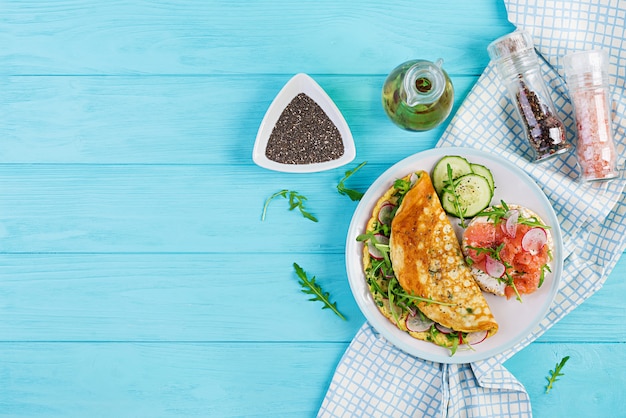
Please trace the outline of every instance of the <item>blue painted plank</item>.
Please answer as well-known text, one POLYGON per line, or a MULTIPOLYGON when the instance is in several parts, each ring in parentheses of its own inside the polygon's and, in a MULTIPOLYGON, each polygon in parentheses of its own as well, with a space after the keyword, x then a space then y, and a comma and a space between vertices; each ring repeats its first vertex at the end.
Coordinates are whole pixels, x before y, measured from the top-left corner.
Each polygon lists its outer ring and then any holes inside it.
MULTIPOLYGON (((0 404, 3 415, 17 417, 133 417, 140 416, 163 417, 198 416, 232 417, 281 416, 313 417, 322 401, 336 365, 346 347, 344 343, 302 344, 268 343, 237 344, 159 343, 0 343, 0 385, 2 389, 0 404)), ((521 352, 505 364, 525 386, 530 395, 535 417, 570 416, 617 416, 619 406, 624 405, 626 374, 618 372, 626 368, 626 357, 622 355, 625 344, 536 344, 521 352), (564 370, 565 374, 549 394, 545 394, 545 376, 564 355, 572 356, 564 370), (608 382, 607 371, 615 371, 608 382)))
MULTIPOLYGON (((345 115, 357 140, 357 160, 370 162, 350 184, 364 190, 385 168, 411 153, 432 147, 445 127, 415 135, 392 127, 380 108, 380 85, 391 68, 408 58, 443 58, 457 89, 457 107, 487 64, 486 44, 512 29, 501 1, 445 2, 414 3, 261 1, 257 2, 139 2, 66 0, 55 2, 3 2, 0 20, 0 75, 0 124, 0 344, 0 416, 314 416, 339 358, 363 319, 350 294, 342 262, 345 232, 355 205, 334 190, 343 170, 301 177, 267 172, 253 166, 250 157, 255 132, 272 98, 293 73, 308 72, 325 88, 345 115), (290 264, 296 260, 332 294, 349 321, 343 322, 300 293, 290 264), (286 210, 285 202, 273 202, 266 222, 259 222, 262 203, 269 194, 286 187, 302 191, 320 222, 315 225, 286 210)), ((624 404, 624 355, 626 312, 620 297, 625 291, 626 260, 624 256, 603 289, 506 364, 529 390, 536 416, 608 416, 624 404), (565 375, 550 395, 542 394, 545 375, 563 355, 572 355, 565 375), (606 370, 616 370, 607 386, 606 370)))
POLYGON ((491 40, 512 30, 502 3, 493 0, 429 2, 425 10, 411 2, 382 3, 375 1, 337 1, 328 0, 312 2, 290 1, 221 2, 200 0, 179 2, 142 2, 65 0, 56 2, 4 2, 2 15, 3 39, 0 51, 0 73, 5 74, 209 74, 238 73, 243 74, 304 72, 338 74, 386 74, 398 63, 418 55, 433 60, 444 56, 452 74, 480 74, 488 61, 486 47, 491 40))
MULTIPOLYGON (((312 253, 226 254, 4 254, 0 255, 0 318, 0 341, 190 341, 221 342, 293 341, 349 342, 365 320, 354 301, 347 279, 342 254, 312 253), (343 321, 301 292, 292 265, 295 261, 326 290, 348 321, 343 321)), ((626 256, 621 261, 603 288, 539 339, 541 343, 556 342, 561 343, 626 342, 626 310, 623 305, 623 296, 626 292, 626 256)))
MULTIPOLYGON (((302 176, 271 172, 252 166, 233 167, 225 165, 216 168, 200 165, 20 165, 0 165, 0 234, 3 240, 2 252, 258 252, 344 252, 346 234, 357 203, 338 193, 336 186, 344 175, 344 169, 339 169, 302 176), (297 210, 289 211, 287 200, 282 197, 269 202, 265 221, 261 221, 264 204, 269 197, 282 189, 296 190, 307 197, 306 208, 320 220, 316 223, 302 217, 297 210)), ((388 166, 368 164, 349 181, 349 186, 364 191, 388 166)))
POLYGON ((323 397, 336 363, 345 348, 345 344, 251 344, 137 343, 43 343, 35 344, 8 343, 0 345, 0 385, 2 392, 0 399, 0 415, 16 417, 212 417, 313 416, 323 397))
MULTIPOLYGON (((0 112, 3 116, 0 126, 0 163, 41 163, 208 164, 251 165, 253 144, 261 121, 272 100, 292 75, 285 75, 236 75, 184 77, 179 76, 151 77, 18 77, 0 78, 0 112)), ((357 147, 357 159, 390 164, 423 149, 432 148, 445 129, 448 121, 432 131, 415 133, 396 128, 384 113, 381 102, 381 91, 385 76, 312 75, 336 103, 350 126, 357 147)), ((454 112, 476 81, 477 76, 452 76, 456 100, 454 112)))
MULTIPOLYGON (((341 170, 297 177, 266 172, 254 167, 169 165, 2 165, 0 169, 0 222, 3 241, 2 251, 9 252, 232 252, 343 252, 347 228, 356 204, 337 192, 336 186, 344 174, 341 170), (267 198, 284 188, 296 190, 308 197, 307 207, 320 221, 315 223, 302 217, 297 211, 289 212, 287 200, 281 198, 270 203, 265 222, 261 221, 262 209, 267 198)), ((365 173, 380 172, 384 168, 371 166, 365 173)))
POLYGON ((547 417, 623 417, 623 408, 626 403, 626 392, 624 388, 626 381, 626 368, 624 352, 625 344, 532 344, 504 364, 525 387, 530 396, 534 416, 538 418, 547 417), (563 370, 564 376, 560 377, 551 390, 546 394, 547 377, 564 356, 570 356, 563 370))
POLYGON ((267 341, 350 341, 364 320, 353 298, 345 275, 344 260, 341 255, 315 254, 141 254, 0 255, 0 292, 3 296, 0 307, 0 341, 240 341, 244 342, 267 341), (331 297, 347 320, 342 320, 320 302, 307 301, 311 296, 303 294, 293 267, 294 261, 306 270, 331 297))

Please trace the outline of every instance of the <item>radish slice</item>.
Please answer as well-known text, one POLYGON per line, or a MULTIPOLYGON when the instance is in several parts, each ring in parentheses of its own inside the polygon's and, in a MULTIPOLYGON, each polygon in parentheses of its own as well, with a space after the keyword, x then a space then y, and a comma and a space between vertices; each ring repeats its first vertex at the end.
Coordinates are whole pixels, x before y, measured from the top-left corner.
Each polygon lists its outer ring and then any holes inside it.
POLYGON ((436 323, 435 326, 439 331, 445 334, 449 334, 450 333, 454 331, 450 328, 444 326, 438 323, 436 323))
MULTIPOLYGON (((375 246, 373 242, 369 242, 368 245, 368 249, 370 256, 374 258, 375 259, 380 260, 384 258, 384 256, 382 252, 377 248, 375 246)), ((374 237, 377 243, 385 245, 389 245, 389 238, 381 234, 376 234, 374 237)))
POLYGON ((382 234, 375 234, 374 236, 376 240, 379 244, 388 245, 389 243, 389 237, 386 236, 382 234))
POLYGON ((384 278, 391 279, 395 277, 393 271, 386 271, 386 269, 381 266, 380 269, 380 273, 382 274, 384 278))
POLYGON ((519 211, 517 210, 510 210, 507 214, 507 220, 505 226, 505 231, 511 238, 515 238, 517 229, 517 225, 519 217, 519 211))
POLYGON ((488 333, 488 331, 475 331, 477 332, 472 332, 468 333, 465 339, 466 343, 471 345, 475 345, 480 343, 484 341, 487 337, 488 333))
POLYGON ((392 212, 395 206, 391 203, 390 202, 386 202, 382 204, 382 205, 379 212, 378 217, 379 222, 384 225, 388 225, 391 224, 392 216, 392 212))
POLYGON ((410 186, 413 187, 417 181, 418 179, 418 175, 414 172, 413 172, 410 177, 410 186))
POLYGON ((409 331, 417 332, 421 332, 428 331, 434 322, 431 320, 418 314, 412 314, 407 317, 406 322, 406 326, 409 331))
POLYGON ((527 251, 534 255, 538 253, 543 247, 547 242, 547 234, 544 229, 539 227, 535 227, 527 231, 522 240, 522 248, 527 251))
POLYGON ((491 276, 498 278, 502 277, 505 272, 505 268, 504 264, 500 261, 495 259, 488 255, 487 254, 485 261, 485 269, 487 273, 491 276))

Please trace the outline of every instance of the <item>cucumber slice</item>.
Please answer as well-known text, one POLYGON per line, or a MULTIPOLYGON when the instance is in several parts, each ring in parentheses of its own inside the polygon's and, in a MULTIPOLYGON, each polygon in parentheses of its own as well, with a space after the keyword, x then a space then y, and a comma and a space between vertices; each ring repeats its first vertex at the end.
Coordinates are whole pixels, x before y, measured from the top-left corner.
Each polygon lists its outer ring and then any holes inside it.
POLYGON ((442 205, 445 211, 451 215, 457 217, 470 218, 486 208, 490 205, 493 194, 492 190, 488 181, 485 177, 472 173, 459 177, 454 183, 454 194, 448 191, 444 191, 441 200, 442 205), (454 195, 458 195, 458 200, 460 212, 456 208, 454 195))
POLYGON ((470 163, 470 167, 471 167, 473 173, 480 175, 486 178, 490 185, 493 195, 493 193, 495 189, 495 184, 493 176, 491 172, 488 168, 483 165, 478 164, 474 163, 470 163))
POLYGON ((450 166, 452 173, 453 180, 457 179, 464 175, 472 173, 472 170, 469 161, 462 157, 458 156, 445 156, 439 160, 433 168, 431 178, 436 192, 440 197, 445 184, 448 180, 448 176, 447 167, 450 166))

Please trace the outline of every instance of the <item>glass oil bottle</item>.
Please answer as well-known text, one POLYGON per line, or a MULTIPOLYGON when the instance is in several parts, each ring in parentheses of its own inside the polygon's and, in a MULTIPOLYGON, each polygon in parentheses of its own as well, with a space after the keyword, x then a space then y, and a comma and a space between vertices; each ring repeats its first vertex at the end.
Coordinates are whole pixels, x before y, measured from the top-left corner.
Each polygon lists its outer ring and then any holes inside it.
POLYGON ((450 79, 445 71, 441 67, 443 60, 440 59, 434 63, 426 60, 410 60, 398 66, 388 75, 383 86, 382 99, 383 107, 387 115, 397 126, 410 131, 424 131, 434 128, 443 122, 449 115, 454 102, 454 90, 450 79))

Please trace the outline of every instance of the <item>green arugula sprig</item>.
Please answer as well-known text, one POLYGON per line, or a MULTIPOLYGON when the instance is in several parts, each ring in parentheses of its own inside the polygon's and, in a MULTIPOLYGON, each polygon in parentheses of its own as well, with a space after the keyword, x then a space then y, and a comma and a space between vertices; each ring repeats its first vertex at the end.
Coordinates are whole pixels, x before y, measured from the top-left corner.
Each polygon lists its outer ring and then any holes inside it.
POLYGON ((405 197, 403 196, 407 194, 410 189, 412 185, 410 180, 406 180, 402 178, 400 179, 396 179, 394 182, 394 188, 398 190, 399 199, 405 197))
POLYGON ((366 242, 367 245, 375 248, 379 250, 383 257, 384 263, 390 272, 392 264, 390 258, 390 248, 389 244, 385 244, 379 241, 376 237, 378 231, 369 231, 356 237, 357 242, 366 242))
POLYGON ((345 172, 345 176, 341 179, 337 186, 336 186, 339 193, 347 196, 353 201, 359 201, 363 197, 364 193, 345 187, 346 180, 354 174, 364 166, 368 162, 363 162, 353 169, 345 172))
MULTIPOLYGON (((405 310, 409 309, 412 304, 420 302, 424 302, 430 304, 436 304, 446 306, 454 306, 454 304, 445 302, 437 301, 431 298, 427 298, 407 293, 399 284, 396 278, 392 277, 388 285, 387 296, 391 303, 405 310)), ((371 245, 380 251, 383 257, 381 260, 373 260, 371 272, 380 270, 385 275, 393 276, 393 270, 390 255, 390 248, 388 244, 384 244, 378 241, 375 232, 371 231, 360 235, 356 238, 357 241, 366 242, 366 245, 371 245)))
MULTIPOLYGON (((497 225, 509 216, 511 210, 504 200, 501 200, 499 206, 492 206, 488 209, 480 212, 475 217, 486 217, 497 225)), ((525 217, 520 214, 516 223, 534 227, 538 227, 550 230, 550 226, 546 225, 535 216, 525 217)), ((502 246, 495 249, 491 248, 481 248, 469 246, 467 247, 479 253, 486 253, 495 259, 503 263, 508 270, 512 266, 501 259, 499 254, 502 246)), ((521 297, 514 284, 513 277, 506 271, 506 280, 498 279, 504 281, 513 288, 517 296, 517 300, 521 302, 521 297)), ((539 279, 538 288, 541 287, 545 279, 545 274, 552 271, 547 263, 541 266, 540 281, 539 279)), ((470 266, 473 262, 470 257, 466 257, 466 261, 470 266)), ((552 260, 552 253, 548 250, 549 259, 552 260)))
MULTIPOLYGON (((548 264, 544 264, 541 268, 540 279, 537 287, 540 288, 542 285, 545 279, 545 276, 546 272, 552 272, 552 271, 548 264)), ((549 253, 550 257, 551 260, 552 258, 551 253, 549 253)))
POLYGON ((467 211, 467 208, 461 206, 459 194, 456 192, 456 188, 454 182, 453 172, 450 164, 447 164, 447 180, 444 180, 444 185, 442 189, 442 196, 447 191, 453 198, 453 203, 455 211, 460 221, 460 226, 464 228, 467 226, 465 222, 464 216, 467 211))
POLYGON ((393 277, 389 283, 389 287, 390 291, 394 294, 398 302, 397 305, 403 307, 408 307, 412 304, 420 302, 424 302, 428 304, 433 304, 445 306, 455 306, 455 304, 446 302, 439 301, 429 298, 419 296, 412 294, 407 293, 400 285, 397 278, 393 277))
MULTIPOLYGON (((480 217, 484 216, 493 221, 494 224, 498 224, 502 219, 507 217, 510 211, 509 206, 501 199, 501 206, 493 206, 486 210, 479 212, 475 217, 480 217)), ((516 223, 526 225, 530 227, 540 227, 546 229, 550 229, 550 227, 541 222, 536 216, 528 217, 524 217, 520 215, 516 223)))
POLYGON ((267 209, 271 201, 276 198, 279 197, 287 198, 289 201, 289 209, 290 211, 298 208, 301 214, 306 218, 314 222, 318 222, 318 219, 304 208, 304 203, 307 199, 305 196, 301 195, 297 192, 284 189, 278 192, 277 192, 272 195, 266 200, 263 208, 261 220, 264 221, 266 216, 267 209))
POLYGON ((461 345, 465 344, 467 350, 475 351, 475 349, 468 343, 467 339, 468 334, 460 331, 455 331, 445 334, 444 335, 447 340, 447 342, 452 344, 450 347, 448 344, 439 342, 438 336, 442 333, 433 324, 428 331, 429 335, 428 334, 427 340, 432 342, 442 347, 450 350, 450 356, 454 356, 458 350, 461 345))
POLYGON ((569 360, 570 356, 566 356, 558 363, 557 363, 554 370, 550 370, 550 376, 546 377, 548 384, 545 392, 546 394, 552 389, 555 382, 558 381, 558 377, 564 376, 562 370, 565 365, 565 363, 569 360))
MULTIPOLYGON (((510 263, 506 262, 501 258, 500 253, 504 247, 506 243, 501 243, 498 247, 494 248, 488 247, 487 248, 470 246, 468 244, 467 248, 475 251, 478 255, 482 254, 486 254, 495 260, 499 261, 505 266, 505 270, 504 277, 497 278, 498 282, 504 282, 508 285, 512 287, 516 295, 516 299, 520 302, 522 302, 521 296, 518 291, 514 283, 514 279, 508 270, 513 267, 510 263)), ((468 256, 466 259, 466 263, 471 266, 473 264, 473 260, 468 256)))
POLYGON ((306 273, 298 264, 294 262, 293 266, 299 279, 299 282, 302 287, 302 293, 314 296, 308 300, 311 301, 320 301, 324 303, 323 309, 330 309, 338 316, 342 319, 346 320, 345 316, 340 313, 336 305, 336 302, 331 303, 329 298, 330 296, 328 292, 323 292, 322 288, 317 284, 315 282, 315 276, 309 279, 306 273))

